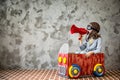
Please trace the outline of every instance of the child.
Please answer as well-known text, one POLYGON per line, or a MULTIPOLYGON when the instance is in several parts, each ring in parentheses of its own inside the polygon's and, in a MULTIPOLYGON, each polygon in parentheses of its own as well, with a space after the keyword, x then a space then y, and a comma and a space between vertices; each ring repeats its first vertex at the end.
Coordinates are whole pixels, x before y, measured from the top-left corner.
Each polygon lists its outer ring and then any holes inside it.
POLYGON ((81 39, 80 41, 80 49, 82 52, 80 53, 87 53, 85 54, 87 58, 88 57, 93 54, 99 53, 101 50, 101 38, 100 34, 98 34, 100 30, 100 25, 96 22, 92 22, 87 26, 87 30, 90 32, 86 35, 85 41, 84 39, 83 44, 81 39))

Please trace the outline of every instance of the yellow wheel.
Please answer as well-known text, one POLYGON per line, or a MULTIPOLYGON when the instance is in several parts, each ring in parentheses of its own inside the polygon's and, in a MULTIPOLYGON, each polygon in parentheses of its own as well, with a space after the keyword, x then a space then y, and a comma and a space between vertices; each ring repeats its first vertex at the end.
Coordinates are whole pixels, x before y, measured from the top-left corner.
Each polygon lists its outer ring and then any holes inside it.
POLYGON ((69 76, 72 78, 76 78, 80 77, 80 75, 81 69, 78 65, 74 64, 70 66, 69 69, 69 76))
POLYGON ((94 72, 93 73, 95 76, 100 77, 104 75, 105 70, 103 65, 101 64, 96 64, 94 68, 94 72))

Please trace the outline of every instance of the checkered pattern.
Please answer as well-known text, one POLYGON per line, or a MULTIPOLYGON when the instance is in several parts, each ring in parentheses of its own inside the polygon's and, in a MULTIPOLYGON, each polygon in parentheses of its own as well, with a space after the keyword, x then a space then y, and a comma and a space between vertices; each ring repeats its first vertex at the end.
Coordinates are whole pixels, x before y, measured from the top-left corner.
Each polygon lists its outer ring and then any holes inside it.
MULTIPOLYGON (((53 70, 42 69, 40 70, 0 70, 0 80, 71 80, 67 78, 62 77, 57 74, 57 70, 53 69, 53 70)), ((120 80, 120 70, 109 70, 108 72, 107 70, 105 76, 101 77, 96 77, 92 76, 86 77, 82 77, 78 79, 76 79, 76 80, 120 80)), ((71 79, 73 80, 75 80, 75 79, 71 79)))

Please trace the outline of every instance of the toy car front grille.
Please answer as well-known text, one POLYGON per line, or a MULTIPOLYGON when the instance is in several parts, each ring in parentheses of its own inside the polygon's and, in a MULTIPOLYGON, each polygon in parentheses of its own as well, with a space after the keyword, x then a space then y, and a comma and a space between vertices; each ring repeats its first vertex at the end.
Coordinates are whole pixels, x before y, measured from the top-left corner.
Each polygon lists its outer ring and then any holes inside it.
POLYGON ((59 74, 65 75, 66 73, 66 68, 63 66, 59 66, 59 74))

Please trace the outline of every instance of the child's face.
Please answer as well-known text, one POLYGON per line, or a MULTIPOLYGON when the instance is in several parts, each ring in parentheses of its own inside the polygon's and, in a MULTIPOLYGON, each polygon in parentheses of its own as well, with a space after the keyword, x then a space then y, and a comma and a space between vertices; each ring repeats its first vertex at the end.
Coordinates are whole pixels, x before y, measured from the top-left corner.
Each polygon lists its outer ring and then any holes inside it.
POLYGON ((92 30, 87 30, 89 31, 89 35, 92 31, 92 30))

